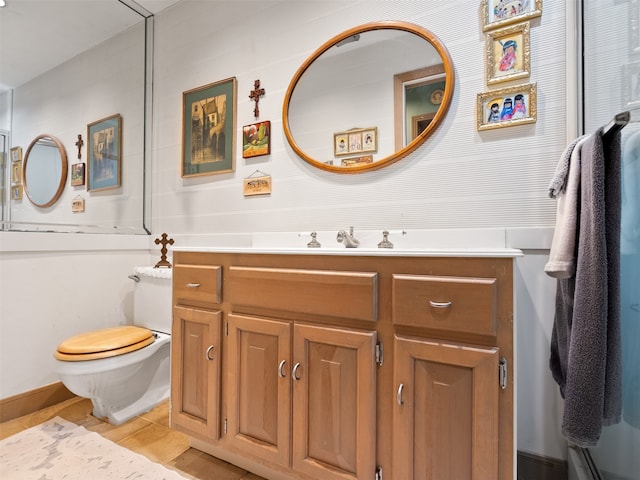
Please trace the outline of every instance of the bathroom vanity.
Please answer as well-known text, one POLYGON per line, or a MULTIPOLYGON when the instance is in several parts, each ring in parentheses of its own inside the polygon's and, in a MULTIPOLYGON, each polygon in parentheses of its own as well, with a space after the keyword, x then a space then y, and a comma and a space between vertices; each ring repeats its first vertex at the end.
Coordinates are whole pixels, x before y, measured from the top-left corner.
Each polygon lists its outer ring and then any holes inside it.
POLYGON ((174 249, 171 414, 171 426, 192 436, 192 446, 270 479, 316 480, 437 478, 503 480, 514 479, 514 381, 507 373, 513 372, 513 260, 521 252, 507 249, 479 251, 380 251, 360 249, 180 249, 174 249))

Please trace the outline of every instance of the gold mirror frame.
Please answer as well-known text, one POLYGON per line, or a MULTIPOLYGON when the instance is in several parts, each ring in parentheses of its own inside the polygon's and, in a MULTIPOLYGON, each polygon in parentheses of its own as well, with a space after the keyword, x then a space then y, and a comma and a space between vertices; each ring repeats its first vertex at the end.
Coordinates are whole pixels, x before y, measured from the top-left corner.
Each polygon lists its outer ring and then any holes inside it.
POLYGON ((45 208, 54 205, 60 197, 64 188, 66 181, 68 168, 66 151, 62 143, 54 136, 47 134, 41 134, 34 139, 29 146, 24 157, 23 172, 24 191, 32 204, 38 207, 45 208), (37 202, 30 193, 27 180, 27 168, 30 154, 34 146, 38 144, 39 140, 42 140, 45 139, 52 141, 56 146, 60 154, 61 168, 60 180, 56 191, 48 202, 41 203, 37 202))
POLYGON ((455 81, 453 62, 444 44, 432 33, 424 28, 408 22, 392 21, 382 21, 368 23, 350 29, 328 40, 309 57, 296 72, 289 85, 285 95, 282 115, 284 132, 288 142, 297 155, 310 164, 323 170, 337 173, 350 174, 379 169, 398 161, 412 152, 422 145, 442 121, 449 109, 453 96, 455 81), (405 31, 419 36, 433 46, 442 59, 445 77, 445 86, 440 106, 428 126, 414 139, 407 145, 401 148, 390 155, 372 163, 345 167, 330 165, 313 158, 303 151, 293 138, 289 122, 289 107, 292 95, 296 86, 303 75, 315 60, 332 47, 348 38, 365 32, 384 29, 405 31))

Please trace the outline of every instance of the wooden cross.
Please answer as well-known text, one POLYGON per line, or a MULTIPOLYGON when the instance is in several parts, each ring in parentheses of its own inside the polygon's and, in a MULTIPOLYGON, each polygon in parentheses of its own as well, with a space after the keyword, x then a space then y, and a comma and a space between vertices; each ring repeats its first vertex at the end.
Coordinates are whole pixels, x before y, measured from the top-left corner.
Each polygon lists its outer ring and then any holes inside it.
POLYGON ((174 239, 167 239, 168 235, 166 233, 162 233, 161 238, 155 238, 155 244, 157 245, 162 244, 161 251, 161 261, 157 262, 154 268, 158 268, 163 267, 172 268, 171 263, 167 260, 166 256, 167 252, 167 245, 174 245, 174 239))
POLYGON ((254 90, 250 91, 249 98, 255 102, 254 115, 256 119, 259 117, 259 109, 258 105, 260 97, 265 94, 265 89, 260 87, 260 79, 254 81, 254 90))
POLYGON ((84 142, 82 139, 82 135, 80 134, 78 134, 77 138, 78 138, 77 142, 74 144, 77 146, 78 150, 77 158, 80 159, 81 159, 81 149, 84 144, 84 142))

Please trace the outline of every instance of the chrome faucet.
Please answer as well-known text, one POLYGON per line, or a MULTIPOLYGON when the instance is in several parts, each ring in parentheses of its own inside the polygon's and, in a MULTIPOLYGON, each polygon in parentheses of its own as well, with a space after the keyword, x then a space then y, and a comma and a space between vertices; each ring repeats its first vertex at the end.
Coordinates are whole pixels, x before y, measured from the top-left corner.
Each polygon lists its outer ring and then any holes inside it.
POLYGON ((353 226, 349 228, 349 233, 345 232, 344 230, 340 230, 337 234, 336 240, 341 243, 342 243, 348 248, 357 248, 361 242, 354 237, 354 228, 353 226))

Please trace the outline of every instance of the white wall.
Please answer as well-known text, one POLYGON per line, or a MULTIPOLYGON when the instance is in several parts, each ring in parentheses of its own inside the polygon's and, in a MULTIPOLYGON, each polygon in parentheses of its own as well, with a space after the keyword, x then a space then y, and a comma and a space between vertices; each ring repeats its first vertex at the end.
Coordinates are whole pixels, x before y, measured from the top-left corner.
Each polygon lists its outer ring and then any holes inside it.
MULTIPOLYGON (((231 240, 245 233, 320 230, 335 231, 353 225, 359 230, 500 227, 553 227, 556 204, 547 197, 547 185, 566 142, 566 74, 565 2, 544 2, 544 15, 531 23, 531 81, 538 84, 538 121, 534 124, 478 133, 476 129, 476 94, 487 91, 484 70, 485 38, 481 28, 480 2, 473 0, 374 1, 193 1, 185 0, 155 17, 155 54, 153 160, 153 231, 194 243, 212 233, 231 240), (456 89, 448 116, 429 141, 410 156, 382 170, 358 175, 339 175, 317 170, 297 158, 284 139, 281 121, 282 103, 289 81, 301 63, 327 39, 351 27, 373 20, 401 20, 416 23, 434 32, 448 48, 455 66, 456 89), (253 104, 247 96, 257 78, 267 91, 260 101, 260 120, 272 121, 272 154, 243 161, 240 142, 236 141, 236 172, 185 179, 180 177, 182 97, 184 91, 233 76, 238 79, 237 136, 243 125, 253 123, 253 104), (272 195, 244 198, 241 181, 258 169, 273 175, 272 195)), ((150 258, 141 252, 106 248, 76 253, 55 251, 65 240, 57 237, 55 249, 39 253, 14 251, 0 254, 2 291, 0 398, 52 382, 49 356, 56 344, 51 325, 66 327, 55 331, 56 340, 71 330, 107 321, 106 317, 92 318, 90 312, 111 312, 108 322, 121 322, 128 292, 127 269, 150 258), (38 349, 20 351, 13 345, 25 327, 37 333, 38 349), (45 302, 24 302, 24 287, 33 271, 45 277, 28 291, 41 291, 45 302), (76 285, 82 292, 80 303, 69 303, 69 293, 76 285)), ((547 371, 548 343, 552 321, 552 284, 542 273, 549 238, 530 238, 514 239, 508 246, 525 248, 526 256, 518 261, 516 279, 518 344, 526 354, 518 362, 518 449, 564 459, 564 443, 558 434, 559 414, 558 395, 547 371)))

